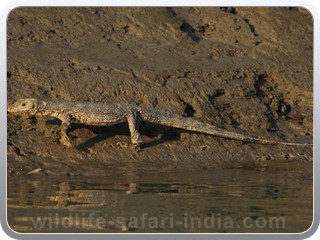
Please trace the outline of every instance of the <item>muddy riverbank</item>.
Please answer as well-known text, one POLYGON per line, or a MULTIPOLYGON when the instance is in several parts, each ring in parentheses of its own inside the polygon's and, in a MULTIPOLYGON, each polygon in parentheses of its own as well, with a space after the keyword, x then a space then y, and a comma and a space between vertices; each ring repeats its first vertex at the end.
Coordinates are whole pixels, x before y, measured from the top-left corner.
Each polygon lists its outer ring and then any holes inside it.
MULTIPOLYGON (((312 113, 313 83, 313 31, 312 18, 308 11, 298 8, 20 8, 13 11, 8 18, 8 32, 7 36, 8 50, 8 104, 20 98, 31 97, 47 100, 82 101, 124 101, 164 110, 200 120, 228 130, 256 137, 278 141, 312 143, 313 119, 312 113)), ((302 177, 307 189, 300 184, 295 190, 302 194, 292 194, 309 204, 312 200, 312 147, 269 146, 243 143, 147 123, 142 123, 141 130, 144 143, 142 151, 138 152, 131 148, 129 130, 127 124, 105 127, 78 126, 69 133, 73 147, 67 148, 59 143, 59 121, 52 118, 31 117, 26 114, 20 115, 8 114, 8 173, 10 186, 14 186, 20 178, 74 178, 107 177, 114 171, 122 175, 128 172, 139 178, 152 173, 153 179, 148 181, 162 183, 157 173, 193 173, 210 172, 214 175, 220 170, 224 173, 239 171, 246 174, 254 171, 254 176, 263 175, 263 182, 274 177, 282 179, 287 174, 302 177)), ((295 177, 284 184, 291 192, 295 177)), ((304 211, 304 219, 312 219, 312 212, 304 211)), ((225 181, 231 184, 232 178, 224 179, 221 174, 221 184, 225 181)), ((9 188, 9 195, 14 193, 14 188, 9 188)), ((212 186, 211 179, 203 182, 212 186)), ((180 184, 178 180, 169 183, 180 184)))

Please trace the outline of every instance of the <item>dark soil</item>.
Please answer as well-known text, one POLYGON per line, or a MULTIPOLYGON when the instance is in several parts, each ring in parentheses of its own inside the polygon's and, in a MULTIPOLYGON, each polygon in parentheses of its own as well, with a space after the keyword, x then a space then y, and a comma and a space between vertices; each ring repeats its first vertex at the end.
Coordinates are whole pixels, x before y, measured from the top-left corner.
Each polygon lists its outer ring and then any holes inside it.
MULTIPOLYGON (((27 97, 39 98, 45 100, 86 101, 126 101, 165 110, 213 124, 231 131, 278 141, 312 143, 313 71, 313 32, 312 17, 306 10, 298 8, 20 8, 14 10, 8 18, 8 102, 27 97)), ((108 127, 88 127, 80 126, 70 132, 73 148, 66 148, 58 142, 59 122, 53 119, 8 114, 8 172, 10 176, 27 174, 50 175, 104 175, 104 169, 114 164, 122 166, 128 164, 144 171, 159 169, 163 171, 229 168, 239 168, 266 171, 300 171, 311 177, 313 157, 312 147, 271 146, 251 144, 204 135, 146 123, 142 127, 144 147, 140 153, 131 148, 128 126, 124 124, 108 127)))

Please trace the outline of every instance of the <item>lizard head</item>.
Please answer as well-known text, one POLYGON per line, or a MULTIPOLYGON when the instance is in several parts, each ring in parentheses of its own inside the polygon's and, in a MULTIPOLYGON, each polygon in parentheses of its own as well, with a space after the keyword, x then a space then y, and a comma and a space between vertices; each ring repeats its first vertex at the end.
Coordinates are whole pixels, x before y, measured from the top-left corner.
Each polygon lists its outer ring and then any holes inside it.
POLYGON ((28 98, 24 99, 20 99, 13 103, 14 104, 9 105, 7 111, 11 113, 22 112, 27 112, 33 115, 34 115, 42 110, 40 109, 44 109, 45 105, 46 105, 45 102, 37 99, 31 98, 28 98))

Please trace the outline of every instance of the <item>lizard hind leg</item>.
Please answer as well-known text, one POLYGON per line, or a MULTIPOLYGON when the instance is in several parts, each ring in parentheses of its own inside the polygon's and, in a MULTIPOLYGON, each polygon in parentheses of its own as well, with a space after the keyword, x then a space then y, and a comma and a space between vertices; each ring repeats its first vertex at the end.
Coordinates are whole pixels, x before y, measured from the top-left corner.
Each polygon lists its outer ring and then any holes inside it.
POLYGON ((139 114, 138 116, 137 112, 132 111, 126 116, 128 123, 131 136, 131 141, 137 149, 138 147, 139 149, 143 142, 142 141, 141 136, 138 130, 139 123, 140 119, 139 114))

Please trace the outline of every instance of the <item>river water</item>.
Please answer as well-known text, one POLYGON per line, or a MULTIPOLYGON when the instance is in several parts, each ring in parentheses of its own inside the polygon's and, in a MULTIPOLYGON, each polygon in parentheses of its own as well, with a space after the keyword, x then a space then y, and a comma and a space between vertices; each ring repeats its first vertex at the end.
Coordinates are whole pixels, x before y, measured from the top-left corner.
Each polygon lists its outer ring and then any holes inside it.
POLYGON ((20 232, 296 232, 302 232, 308 229, 312 222, 312 178, 299 171, 274 173, 239 169, 228 169, 174 172, 139 171, 139 169, 124 170, 120 168, 107 172, 105 176, 85 177, 81 176, 65 177, 37 177, 33 176, 15 177, 10 177, 8 183, 8 223, 13 230, 20 232))

